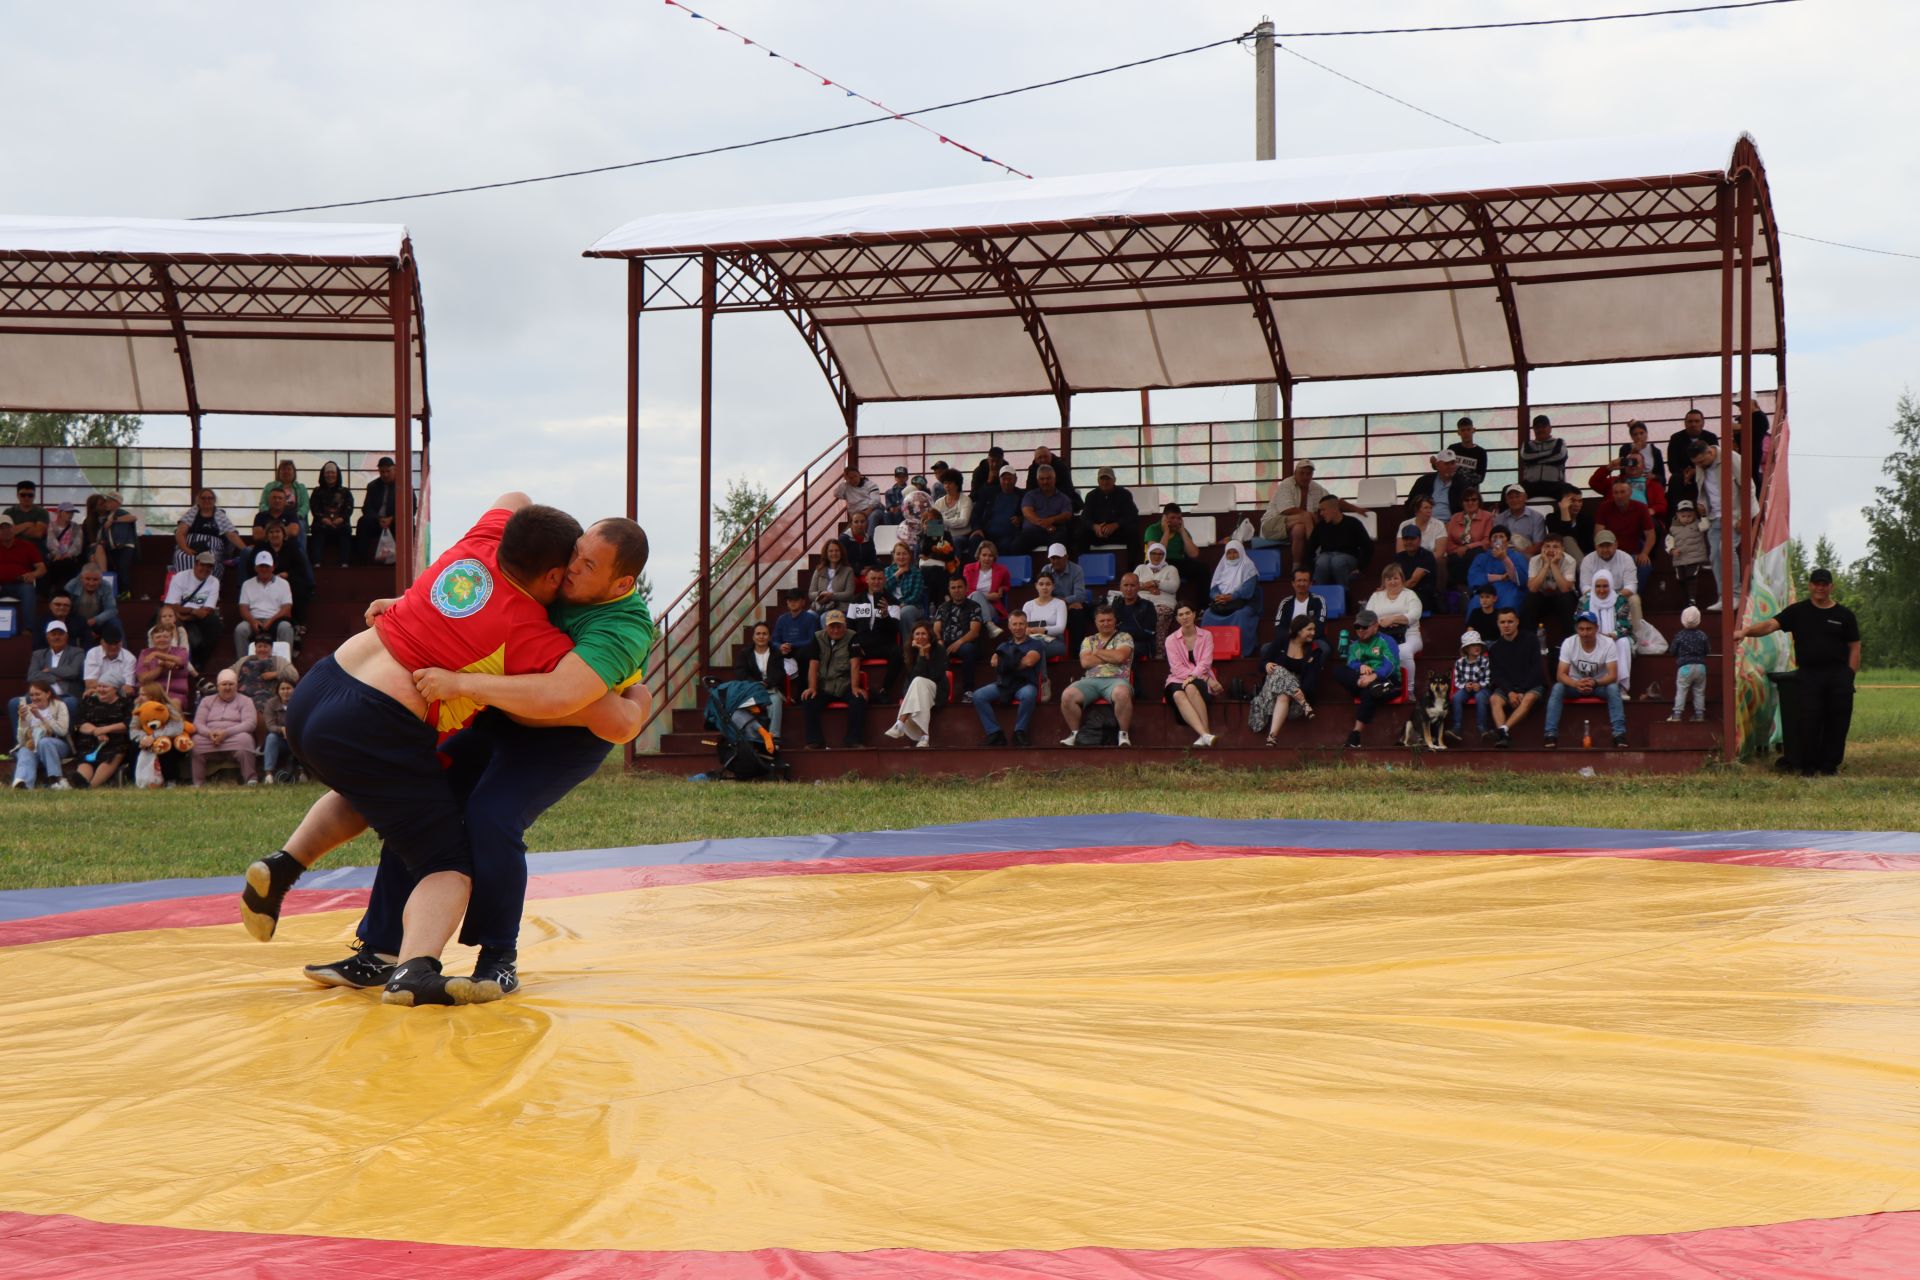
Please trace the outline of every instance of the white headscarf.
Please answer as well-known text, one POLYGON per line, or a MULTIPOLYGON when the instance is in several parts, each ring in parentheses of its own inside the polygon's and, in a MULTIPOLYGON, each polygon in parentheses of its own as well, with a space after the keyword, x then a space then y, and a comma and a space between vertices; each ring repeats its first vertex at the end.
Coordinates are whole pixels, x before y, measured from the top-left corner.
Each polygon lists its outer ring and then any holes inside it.
POLYGON ((1210 583, 1210 593, 1214 595, 1236 595, 1248 581, 1257 577, 1257 571, 1246 554, 1245 549, 1237 539, 1226 542, 1222 558, 1215 570, 1210 583))
POLYGON ((1154 563, 1152 557, 1154 551, 1159 551, 1164 561, 1167 554, 1165 544, 1158 542, 1154 542, 1147 545, 1145 551, 1146 563, 1150 564, 1154 563))

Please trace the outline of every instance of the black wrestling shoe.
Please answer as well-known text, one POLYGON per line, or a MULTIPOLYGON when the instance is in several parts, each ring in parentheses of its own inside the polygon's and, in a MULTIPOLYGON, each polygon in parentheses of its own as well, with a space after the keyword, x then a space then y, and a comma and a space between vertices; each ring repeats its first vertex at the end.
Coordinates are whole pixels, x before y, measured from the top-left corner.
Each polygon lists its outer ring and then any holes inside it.
POLYGON ((468 977, 457 976, 446 979, 446 990, 459 1005, 493 1002, 519 990, 516 967, 517 953, 514 948, 482 947, 473 974, 468 977))
POLYGON ((304 966, 303 972, 309 979, 326 986, 366 989, 386 986, 393 973, 395 963, 357 944, 354 953, 344 959, 329 964, 304 966))
POLYGON ((437 958, 423 956, 404 961, 395 967, 381 997, 383 1003, 407 1006, 430 1005, 454 1005, 456 1001, 447 989, 448 981, 443 975, 441 963, 437 958))
POLYGON ((250 935, 259 941, 266 942, 274 936, 285 895, 306 869, 289 854, 282 850, 251 864, 245 874, 245 885, 241 897, 241 920, 250 935))

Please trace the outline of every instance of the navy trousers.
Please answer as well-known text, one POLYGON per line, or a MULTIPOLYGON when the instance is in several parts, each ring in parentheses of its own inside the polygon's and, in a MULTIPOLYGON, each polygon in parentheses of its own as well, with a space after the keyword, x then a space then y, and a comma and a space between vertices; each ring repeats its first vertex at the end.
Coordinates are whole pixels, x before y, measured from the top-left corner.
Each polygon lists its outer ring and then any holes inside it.
MULTIPOLYGON (((450 760, 449 782, 464 805, 473 858, 472 896, 458 940, 470 946, 515 947, 523 911, 528 877, 524 833, 540 815, 600 768, 612 745, 582 727, 531 729, 492 709, 439 747, 450 760)), ((402 910, 418 878, 398 857, 383 854, 366 912, 356 932, 368 951, 396 955, 403 937, 402 910)))

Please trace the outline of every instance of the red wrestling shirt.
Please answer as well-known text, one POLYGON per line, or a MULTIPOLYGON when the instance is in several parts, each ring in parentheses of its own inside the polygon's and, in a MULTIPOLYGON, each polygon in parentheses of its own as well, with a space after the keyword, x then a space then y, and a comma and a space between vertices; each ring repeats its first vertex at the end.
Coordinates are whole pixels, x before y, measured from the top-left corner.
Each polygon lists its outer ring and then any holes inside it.
MULTIPOLYGON (((388 651, 409 671, 427 667, 508 675, 549 672, 572 650, 572 641, 550 623, 546 608, 514 584, 498 567, 498 547, 511 512, 498 508, 488 511, 466 536, 443 553, 401 598, 375 619, 375 628, 388 651)), ((465 726, 483 707, 469 698, 429 704, 427 720, 444 735, 465 726)))

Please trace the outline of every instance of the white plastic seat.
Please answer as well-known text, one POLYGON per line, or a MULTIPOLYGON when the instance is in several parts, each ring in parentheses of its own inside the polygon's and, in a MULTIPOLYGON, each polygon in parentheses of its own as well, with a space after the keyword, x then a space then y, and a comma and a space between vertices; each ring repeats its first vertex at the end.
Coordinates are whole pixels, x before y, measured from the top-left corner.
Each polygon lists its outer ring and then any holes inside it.
POLYGON ((899 538, 899 527, 895 525, 882 525, 873 529, 873 541, 877 558, 883 563, 890 560, 892 552, 899 538))
POLYGON ((1237 505, 1237 489, 1233 483, 1209 483, 1201 486, 1197 500, 1191 510, 1193 514, 1224 514, 1234 511, 1237 505))
POLYGON ((1390 477, 1369 477, 1359 480, 1355 503, 1364 508, 1384 508, 1398 505, 1399 496, 1395 481, 1390 477))

